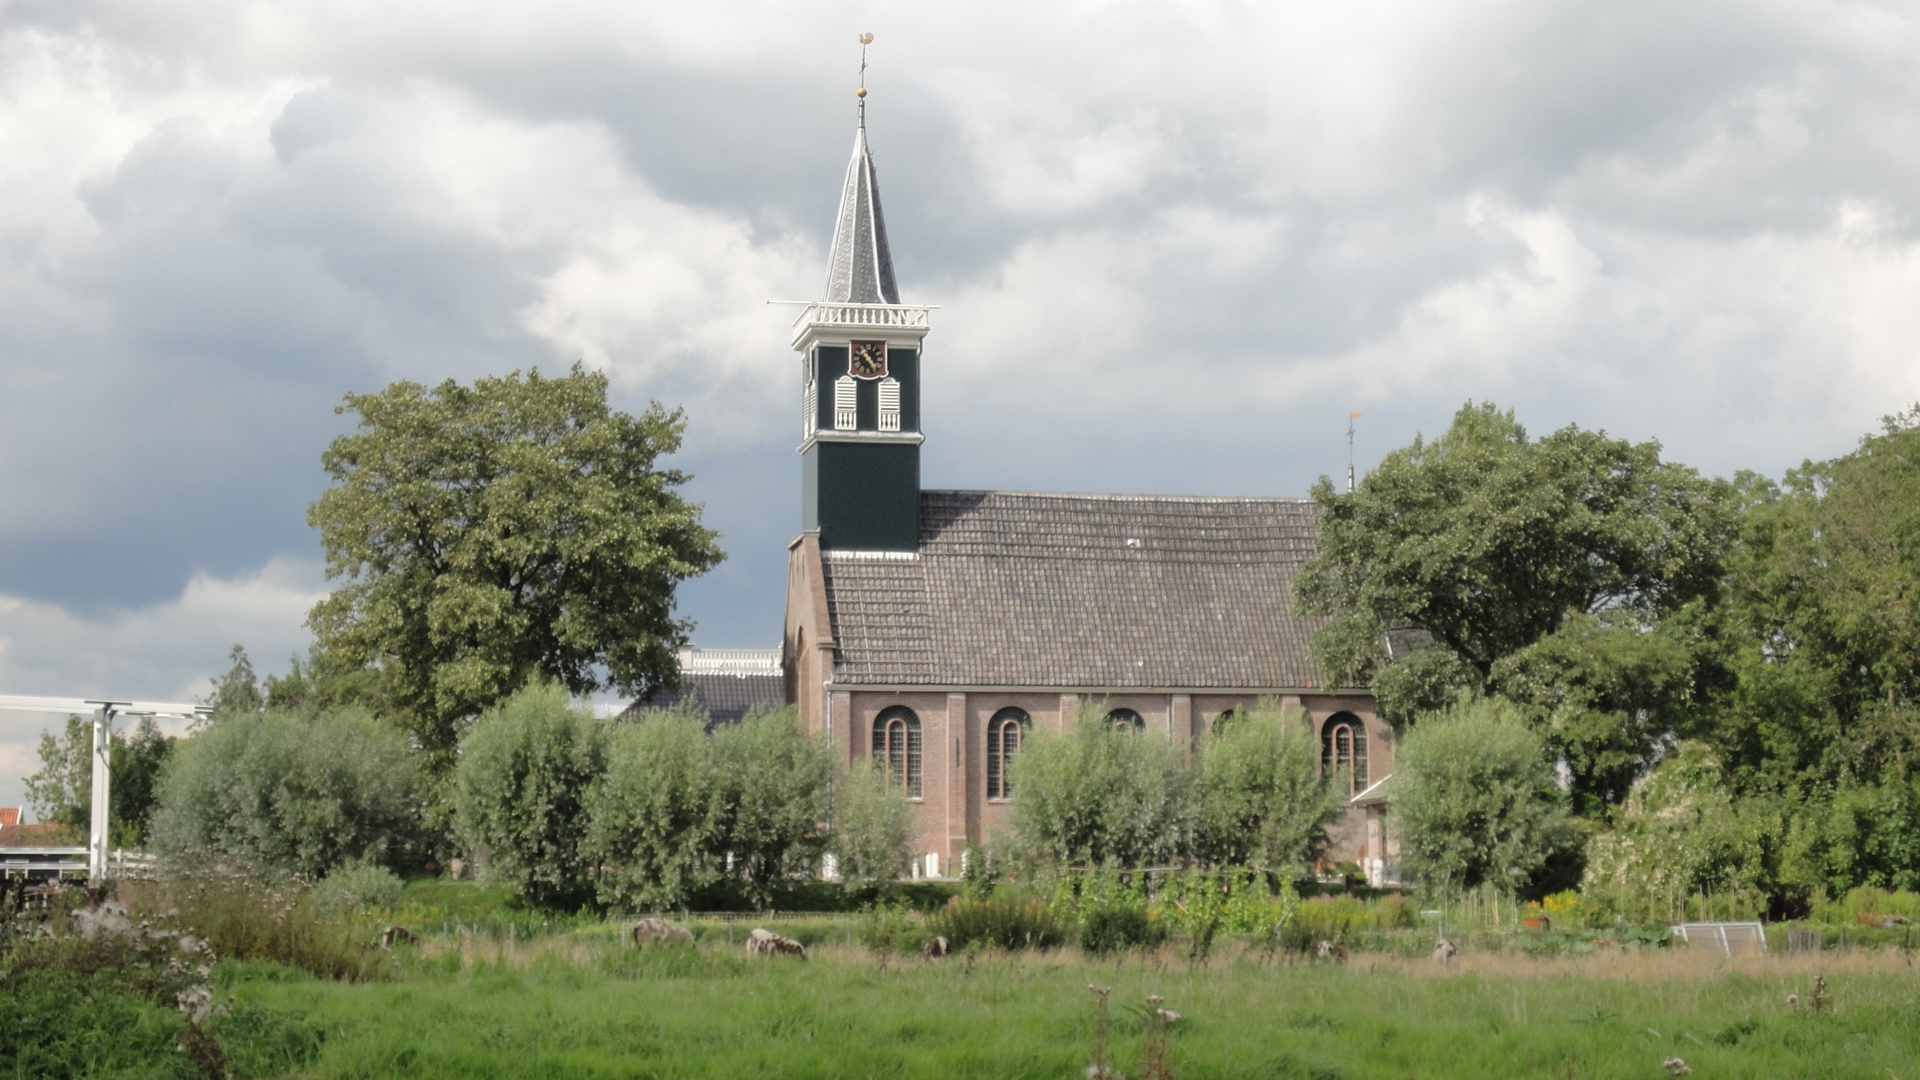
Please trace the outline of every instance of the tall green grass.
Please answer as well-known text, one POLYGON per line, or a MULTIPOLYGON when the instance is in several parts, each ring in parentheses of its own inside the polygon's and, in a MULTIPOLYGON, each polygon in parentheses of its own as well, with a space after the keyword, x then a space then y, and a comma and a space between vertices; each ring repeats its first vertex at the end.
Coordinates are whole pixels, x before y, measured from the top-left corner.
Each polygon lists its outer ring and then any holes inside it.
POLYGON ((1834 1008, 1821 1012, 1789 1007, 1786 994, 1806 995, 1815 969, 1768 961, 1722 972, 1681 955, 1616 956, 1613 969, 1514 959, 1480 969, 1396 961, 1335 966, 1220 953, 1207 965, 1182 963, 1172 950, 1090 962, 1071 951, 878 964, 859 949, 824 945, 810 962, 746 959, 737 951, 705 946, 641 950, 609 943, 583 950, 422 951, 393 982, 344 985, 255 967, 228 986, 239 1002, 298 1017, 327 1035, 299 1075, 318 1077, 774 1077, 1075 1077, 1089 1065, 1094 1003, 1088 984, 1110 987, 1112 1060, 1135 1076, 1148 1030, 1147 997, 1157 993, 1180 1018, 1169 1031, 1172 1075, 1193 1078, 1316 1077, 1326 1078, 1655 1077, 1666 1057, 1683 1057, 1699 1077, 1909 1077, 1920 1056, 1920 978, 1882 955, 1879 969, 1825 968, 1834 1008))

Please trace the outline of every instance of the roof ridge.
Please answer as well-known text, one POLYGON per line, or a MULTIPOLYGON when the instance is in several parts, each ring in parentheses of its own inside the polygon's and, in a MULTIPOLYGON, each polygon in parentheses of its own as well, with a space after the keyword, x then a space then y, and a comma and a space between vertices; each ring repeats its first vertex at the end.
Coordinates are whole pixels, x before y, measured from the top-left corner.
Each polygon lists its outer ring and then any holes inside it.
POLYGON ((921 495, 990 495, 1096 500, 1195 502, 1240 503, 1276 503, 1313 504, 1312 496, 1252 495, 1215 496, 1138 493, 1062 492, 1001 489, 940 489, 922 488, 921 495))

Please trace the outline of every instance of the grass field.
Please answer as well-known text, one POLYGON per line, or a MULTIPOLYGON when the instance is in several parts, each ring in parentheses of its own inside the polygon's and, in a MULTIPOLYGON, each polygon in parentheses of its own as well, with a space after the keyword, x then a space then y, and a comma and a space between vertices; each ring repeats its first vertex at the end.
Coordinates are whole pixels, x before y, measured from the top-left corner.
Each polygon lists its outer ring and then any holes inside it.
POLYGON ((513 943, 455 936, 427 939, 389 981, 365 984, 322 982, 267 964, 223 964, 221 996, 234 1004, 236 1020, 276 1015, 279 1062, 256 1056, 251 1069, 326 1077, 995 1077, 1080 1078, 1090 1061, 1094 983, 1112 988, 1113 1061, 1136 1079, 1147 994, 1159 994, 1182 1018, 1173 1026, 1172 1074, 1181 1078, 1279 1077, 1664 1077, 1663 1060, 1683 1057, 1695 1077, 1920 1079, 1920 979, 1906 954, 1890 952, 1724 961, 1667 950, 1547 960, 1469 953, 1451 965, 1363 955, 1342 967, 1242 954, 1193 969, 1172 950, 1095 963, 1072 953, 883 962, 859 949, 823 943, 812 961, 748 961, 710 934, 698 947, 639 952, 604 935, 568 933, 513 943), (1825 975, 1830 1005, 1808 1006, 1815 975, 1825 975))

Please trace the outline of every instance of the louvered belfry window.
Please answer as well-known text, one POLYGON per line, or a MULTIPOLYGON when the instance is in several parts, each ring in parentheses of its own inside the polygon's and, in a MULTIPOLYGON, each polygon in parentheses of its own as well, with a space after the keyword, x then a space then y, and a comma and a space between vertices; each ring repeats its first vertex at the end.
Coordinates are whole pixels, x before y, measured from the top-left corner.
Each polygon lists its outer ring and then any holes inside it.
POLYGON ((1323 775, 1345 774, 1345 782, 1350 796, 1365 790, 1368 784, 1367 737, 1363 722, 1354 714, 1342 712, 1329 719, 1322 729, 1322 761, 1323 775))
POLYGON ((894 706, 882 711, 874 721, 872 737, 872 760, 875 767, 884 767, 890 784, 903 789, 909 798, 922 798, 922 743, 920 722, 913 711, 903 706, 894 706))
POLYGON ((817 429, 818 405, 817 381, 810 377, 806 380, 803 405, 803 434, 812 435, 817 429))
POLYGON ((878 427, 881 432, 897 432, 901 430, 900 386, 897 380, 890 376, 878 382, 878 427))
POLYGON ((857 381, 851 375, 843 375, 834 382, 834 430, 850 431, 857 429, 857 381))
POLYGON ((989 799, 1003 799, 1012 797, 1011 764, 1031 727, 1030 717, 1024 710, 1010 707, 996 712, 988 723, 987 740, 987 794, 989 799))

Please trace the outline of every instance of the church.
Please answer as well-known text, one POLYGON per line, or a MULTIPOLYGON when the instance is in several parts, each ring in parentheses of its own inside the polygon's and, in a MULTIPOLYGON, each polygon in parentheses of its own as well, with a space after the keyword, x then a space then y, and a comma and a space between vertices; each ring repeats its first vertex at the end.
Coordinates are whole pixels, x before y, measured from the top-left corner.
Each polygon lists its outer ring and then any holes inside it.
POLYGON ((865 90, 834 231, 823 299, 805 306, 794 323, 791 345, 800 359, 802 523, 790 545, 781 665, 784 695, 811 732, 828 736, 839 762, 879 764, 914 806, 914 877, 958 875, 963 852, 1010 825, 1009 764, 1036 729, 1058 729, 1090 702, 1119 730, 1191 748, 1222 715, 1271 695, 1319 737, 1323 767, 1351 777, 1346 821, 1336 826, 1329 860, 1358 862, 1374 884, 1398 879, 1397 862, 1384 820, 1396 740, 1364 687, 1329 686, 1308 648, 1319 622, 1293 612, 1292 580, 1314 549, 1317 511, 1311 499, 927 489, 921 484, 921 393, 948 361, 928 353, 931 308, 900 301, 864 115, 865 90))

